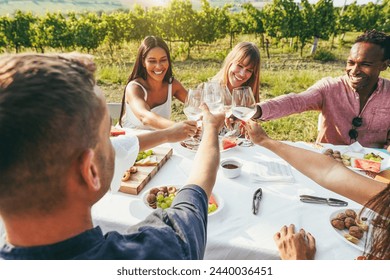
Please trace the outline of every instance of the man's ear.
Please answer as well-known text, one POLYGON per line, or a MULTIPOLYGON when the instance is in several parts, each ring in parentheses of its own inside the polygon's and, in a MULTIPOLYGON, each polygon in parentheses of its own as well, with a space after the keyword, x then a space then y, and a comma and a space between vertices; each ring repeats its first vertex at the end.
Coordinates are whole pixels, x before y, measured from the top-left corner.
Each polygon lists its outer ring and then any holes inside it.
POLYGON ((79 166, 82 179, 89 188, 91 188, 96 191, 100 189, 101 187, 99 174, 97 166, 95 162, 95 152, 91 149, 89 149, 84 151, 80 157, 79 162, 80 160, 80 166, 79 166))
POLYGON ((383 63, 383 67, 382 65, 381 71, 382 71, 386 70, 389 66, 390 68, 390 59, 385 60, 383 63))

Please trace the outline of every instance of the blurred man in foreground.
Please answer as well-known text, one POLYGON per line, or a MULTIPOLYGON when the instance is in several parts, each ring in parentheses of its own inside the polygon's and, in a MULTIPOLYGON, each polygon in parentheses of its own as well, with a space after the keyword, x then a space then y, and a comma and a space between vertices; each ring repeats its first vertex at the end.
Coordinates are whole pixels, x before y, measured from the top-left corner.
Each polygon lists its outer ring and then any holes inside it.
POLYGON ((122 235, 116 232, 110 232, 104 235, 99 227, 92 227, 91 207, 108 191, 113 174, 115 153, 110 138, 111 122, 103 95, 96 86, 94 76, 95 64, 85 56, 20 54, 0 57, 0 211, 6 231, 6 242, 0 251, 0 258, 7 259, 203 259, 206 242, 207 212, 208 200, 215 182, 219 159, 218 130, 223 126, 224 116, 213 116, 205 105, 203 109, 203 139, 195 159, 195 164, 186 184, 178 193, 170 209, 154 211, 146 220, 128 229, 128 234, 122 235))

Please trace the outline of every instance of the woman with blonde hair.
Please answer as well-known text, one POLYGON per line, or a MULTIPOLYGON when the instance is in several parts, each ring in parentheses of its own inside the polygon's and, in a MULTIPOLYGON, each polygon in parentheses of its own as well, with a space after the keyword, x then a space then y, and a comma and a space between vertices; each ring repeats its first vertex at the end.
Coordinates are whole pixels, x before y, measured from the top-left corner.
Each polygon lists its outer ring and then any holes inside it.
MULTIPOLYGON (((172 98, 175 97, 183 103, 187 95, 187 91, 180 82, 173 78, 172 70, 172 66, 169 49, 166 43, 160 38, 156 36, 147 36, 141 43, 133 69, 123 93, 121 113, 120 112, 119 126, 127 128, 152 129, 163 129, 171 126, 176 123, 170 119, 172 98)), ((184 129, 188 131, 189 136, 196 134, 196 123, 192 121, 184 121, 184 129)))
MULTIPOLYGON (((259 97, 260 77, 260 52, 256 44, 249 42, 240 42, 232 49, 226 57, 220 70, 211 80, 226 86, 231 95, 233 89, 243 86, 249 86, 252 90, 256 102, 258 103, 260 99, 259 97)), ((241 121, 237 121, 236 117, 232 116, 226 119, 226 127, 221 131, 221 135, 227 135, 225 134, 236 135, 241 137, 245 136, 245 129, 241 121)))
POLYGON ((218 73, 212 78, 212 81, 217 81, 227 86, 230 92, 235 88, 242 86, 248 86, 252 89, 256 102, 259 102, 260 68, 260 53, 258 47, 253 42, 239 42, 226 57, 222 67, 218 73))

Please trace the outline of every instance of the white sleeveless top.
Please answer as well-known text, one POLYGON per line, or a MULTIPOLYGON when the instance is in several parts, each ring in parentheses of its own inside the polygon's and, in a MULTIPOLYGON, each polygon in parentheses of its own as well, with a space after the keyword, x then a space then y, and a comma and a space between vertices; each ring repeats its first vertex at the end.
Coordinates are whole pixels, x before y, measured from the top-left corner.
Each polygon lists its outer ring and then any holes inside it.
MULTIPOLYGON (((125 128, 152 129, 151 127, 145 126, 144 126, 138 118, 133 113, 129 104, 125 103, 125 113, 122 118, 122 127, 125 128)), ((151 113, 152 112, 161 116, 167 119, 170 119, 171 114, 172 92, 172 84, 168 84, 168 92, 167 101, 164 103, 151 109, 151 113)), ((145 88, 139 83, 135 81, 131 81, 127 86, 131 84, 135 84, 141 87, 143 90, 145 94, 145 101, 147 100, 147 96, 148 94, 145 88)))

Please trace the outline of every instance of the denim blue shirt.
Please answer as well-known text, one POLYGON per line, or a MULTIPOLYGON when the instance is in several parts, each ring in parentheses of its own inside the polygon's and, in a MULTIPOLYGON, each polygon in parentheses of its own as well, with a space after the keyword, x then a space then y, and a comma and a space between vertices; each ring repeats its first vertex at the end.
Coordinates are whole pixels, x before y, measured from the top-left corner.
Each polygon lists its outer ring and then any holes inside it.
POLYGON ((126 234, 120 234, 116 232, 108 232, 104 236, 99 226, 88 230, 76 236, 58 243, 43 246, 25 247, 16 247, 8 244, 4 245, 0 252, 0 258, 7 259, 39 259, 43 260, 56 259, 107 259, 111 260, 118 259, 167 259, 182 260, 203 259, 206 244, 207 210, 208 201, 204 190, 195 185, 187 185, 179 191, 170 208, 163 210, 157 209, 143 221, 129 228, 126 234))

